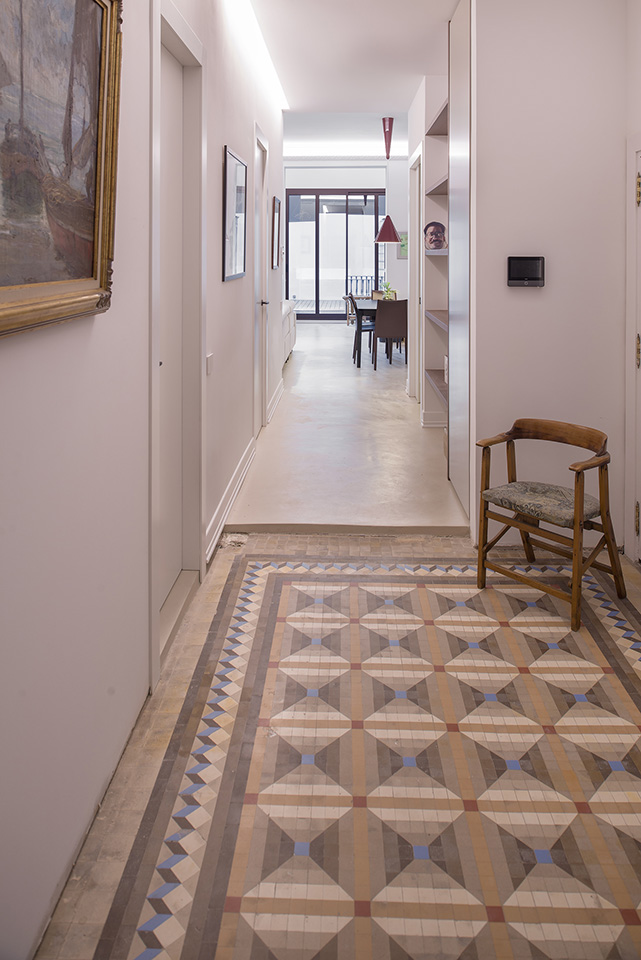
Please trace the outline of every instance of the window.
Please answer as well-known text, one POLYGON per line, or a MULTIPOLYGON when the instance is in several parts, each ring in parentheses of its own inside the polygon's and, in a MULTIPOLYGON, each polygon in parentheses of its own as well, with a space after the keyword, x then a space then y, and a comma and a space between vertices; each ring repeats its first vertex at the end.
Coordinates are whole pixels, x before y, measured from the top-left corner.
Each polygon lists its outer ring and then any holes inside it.
POLYGON ((385 216, 385 195, 383 191, 334 190, 330 191, 309 191, 287 190, 287 232, 286 297, 298 302, 297 314, 302 318, 331 320, 345 317, 343 296, 350 291, 359 296, 368 295, 385 280, 385 245, 374 245, 374 239, 385 216))

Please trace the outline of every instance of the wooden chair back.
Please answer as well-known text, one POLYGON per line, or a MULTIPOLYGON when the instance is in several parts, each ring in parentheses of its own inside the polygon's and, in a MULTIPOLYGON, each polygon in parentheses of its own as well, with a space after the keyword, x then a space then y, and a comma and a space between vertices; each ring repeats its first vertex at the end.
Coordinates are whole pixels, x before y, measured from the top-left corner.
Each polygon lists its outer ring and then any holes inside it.
POLYGON ((508 438, 513 440, 522 439, 531 439, 558 442, 588 449, 600 457, 607 452, 607 434, 594 428, 558 421, 522 418, 515 421, 507 434, 508 438))

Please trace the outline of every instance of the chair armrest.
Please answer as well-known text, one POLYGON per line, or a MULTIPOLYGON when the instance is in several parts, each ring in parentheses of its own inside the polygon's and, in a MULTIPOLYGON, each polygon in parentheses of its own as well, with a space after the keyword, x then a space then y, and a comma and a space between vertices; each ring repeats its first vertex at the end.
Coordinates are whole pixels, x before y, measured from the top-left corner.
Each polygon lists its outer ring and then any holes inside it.
POLYGON ((569 469, 575 472, 582 472, 586 470, 606 464, 610 463, 610 457, 609 452, 600 456, 593 457, 588 460, 574 463, 569 466, 569 469))
POLYGON ((479 440, 476 443, 477 446, 485 448, 496 444, 506 442, 511 439, 511 433, 502 433, 491 438, 479 440))

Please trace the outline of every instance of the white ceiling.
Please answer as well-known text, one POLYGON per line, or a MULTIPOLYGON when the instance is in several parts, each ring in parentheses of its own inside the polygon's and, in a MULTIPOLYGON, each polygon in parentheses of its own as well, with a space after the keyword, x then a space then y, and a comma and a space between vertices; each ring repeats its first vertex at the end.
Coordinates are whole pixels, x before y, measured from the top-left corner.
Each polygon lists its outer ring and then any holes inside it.
POLYGON ((260 27, 286 96, 291 113, 285 112, 285 139, 343 139, 346 128, 358 139, 383 143, 381 117, 395 117, 393 145, 406 135, 406 113, 424 75, 445 74, 447 70, 447 26, 458 0, 338 0, 251 0, 260 27))

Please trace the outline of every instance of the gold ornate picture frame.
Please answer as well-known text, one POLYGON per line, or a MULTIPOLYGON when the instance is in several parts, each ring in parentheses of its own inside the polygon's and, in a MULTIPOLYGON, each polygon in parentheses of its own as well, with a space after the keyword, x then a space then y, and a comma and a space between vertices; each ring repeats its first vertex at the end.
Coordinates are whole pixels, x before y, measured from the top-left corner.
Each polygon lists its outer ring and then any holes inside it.
POLYGON ((44 7, 40 0, 4 0, 0 7, 0 337, 108 310, 111 300, 118 123, 120 91, 122 0, 50 0, 44 7))

